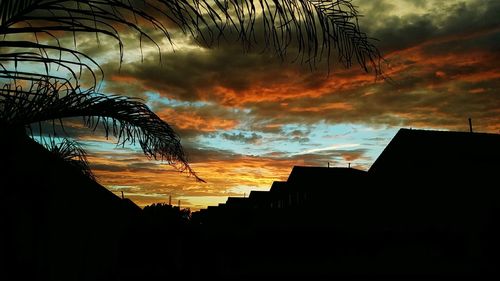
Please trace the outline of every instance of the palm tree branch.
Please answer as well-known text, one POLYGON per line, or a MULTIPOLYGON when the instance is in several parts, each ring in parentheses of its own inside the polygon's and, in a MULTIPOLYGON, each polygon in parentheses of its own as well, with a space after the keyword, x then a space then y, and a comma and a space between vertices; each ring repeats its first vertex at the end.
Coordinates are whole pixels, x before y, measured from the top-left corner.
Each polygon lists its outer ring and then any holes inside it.
MULTIPOLYGON (((67 53, 77 60, 72 63, 88 69, 94 80, 94 84, 91 88, 95 87, 97 79, 95 72, 88 63, 85 62, 81 59, 85 59, 93 65, 98 68, 102 76, 104 72, 101 67, 94 59, 87 55, 79 51, 68 48, 35 42, 25 41, 10 41, 4 40, 0 42, 0 48, 36 49, 40 50, 39 57, 32 62, 38 62, 44 64, 46 68, 50 63, 54 63, 57 59, 61 63, 67 60, 62 59, 62 54, 67 53), (55 59, 50 57, 46 50, 53 50, 59 52, 59 58, 55 59)), ((11 62, 15 62, 19 58, 18 54, 22 54, 26 52, 10 52, 12 53, 2 54, 6 59, 9 55, 12 57, 11 62)), ((77 77, 74 75, 75 79, 77 77)))
MULTIPOLYGON (((122 44, 119 32, 112 25, 125 25, 139 32, 140 38, 145 37, 158 46, 155 41, 142 26, 137 23, 137 18, 142 18, 158 29, 171 41, 170 33, 163 24, 161 17, 151 15, 148 11, 153 10, 180 27, 183 31, 191 34, 202 43, 211 43, 214 38, 214 31, 218 31, 218 39, 228 26, 234 28, 245 47, 249 48, 256 39, 255 23, 260 19, 264 28, 264 42, 267 47, 272 47, 280 57, 285 57, 290 44, 296 43, 304 61, 314 65, 324 52, 329 62, 334 49, 338 54, 338 59, 344 66, 350 67, 354 58, 367 72, 369 63, 379 74, 381 66, 376 63, 381 56, 368 37, 360 31, 357 21, 358 14, 350 0, 215 0, 211 1, 201 0, 145 0, 142 7, 134 2, 113 0, 103 1, 91 0, 45 1, 34 1, 31 7, 20 5, 26 12, 7 20, 2 17, 3 28, 22 22, 39 21, 63 24, 54 26, 62 31, 83 32, 92 32, 111 36, 122 44), (47 16, 42 13, 34 15, 30 12, 43 10, 53 13, 57 16, 47 16), (133 19, 128 18, 126 13, 132 13, 133 19), (62 18, 69 21, 64 23, 57 18, 62 18), (75 28, 75 24, 79 24, 79 28, 75 28), (89 21, 88 25, 82 22, 89 21), (69 28, 63 25, 74 26, 69 28)), ((36 32, 32 28, 29 32, 36 32)), ((123 54, 120 48, 121 58, 123 54)))
POLYGON ((88 177, 92 180, 95 180, 95 176, 92 171, 89 164, 87 159, 87 155, 86 151, 82 148, 78 142, 65 138, 60 141, 56 141, 56 136, 49 135, 41 138, 41 144, 45 146, 49 151, 62 160, 79 170, 83 174, 88 177))
POLYGON ((180 143, 180 139, 171 126, 162 120, 143 103, 136 99, 119 96, 109 96, 89 90, 85 91, 74 91, 62 84, 57 87, 45 80, 38 83, 34 83, 29 90, 21 91, 18 86, 13 89, 0 89, 0 107, 3 107, 5 116, 1 118, 13 125, 24 125, 53 120, 61 120, 74 117, 83 117, 84 125, 94 130, 100 125, 104 128, 106 136, 112 135, 117 138, 117 145, 123 145, 127 143, 138 143, 147 157, 164 161, 181 171, 185 171, 192 175, 198 180, 202 181, 191 168, 180 143))
MULTIPOLYGON (((49 75, 49 69, 51 64, 55 64, 58 68, 61 67, 71 74, 71 77, 76 80, 80 78, 84 68, 90 72, 88 73, 92 73, 92 69, 89 68, 88 65, 78 61, 61 59, 53 59, 49 57, 45 57, 43 61, 45 66, 45 75, 49 75), (78 75, 73 69, 75 66, 79 68, 78 75)), ((20 53, 0 54, 0 64, 0 65, 4 65, 1 62, 12 62, 13 59, 15 63, 18 62, 27 62, 40 63, 40 54, 31 52, 18 52, 20 53)), ((4 71, 0 70, 0 73, 10 73, 11 77, 15 77, 21 72, 17 70, 11 71, 7 71, 4 66, 4 71)), ((64 77, 60 77, 61 80, 68 80, 64 77)), ((94 85, 96 82, 96 78, 94 75, 94 85)))

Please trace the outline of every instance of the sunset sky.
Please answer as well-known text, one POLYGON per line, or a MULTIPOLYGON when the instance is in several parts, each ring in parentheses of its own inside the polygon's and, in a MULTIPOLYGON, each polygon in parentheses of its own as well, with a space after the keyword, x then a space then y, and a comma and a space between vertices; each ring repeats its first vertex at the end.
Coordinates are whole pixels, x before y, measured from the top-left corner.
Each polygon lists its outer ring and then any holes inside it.
POLYGON ((141 206, 155 202, 167 202, 170 194, 176 203, 179 198, 183 206, 197 209, 224 202, 228 196, 243 196, 253 190, 268 190, 274 180, 285 180, 294 165, 336 166, 345 167, 350 163, 354 167, 367 170, 400 127, 464 131, 468 129, 467 118, 472 117, 476 131, 496 133, 500 131, 500 0, 354 0, 362 17, 360 23, 361 29, 372 37, 387 61, 383 68, 392 82, 377 80, 372 73, 364 73, 357 65, 348 70, 336 66, 329 75, 321 66, 311 70, 309 65, 279 60, 271 52, 263 53, 257 48, 244 52, 239 43, 228 40, 212 48, 199 47, 191 38, 173 29, 174 47, 165 40, 160 42, 162 54, 160 62, 157 50, 151 44, 143 46, 144 61, 142 62, 136 33, 124 35, 125 49, 124 63, 119 68, 116 42, 102 37, 101 45, 91 44, 95 37, 81 37, 78 48, 97 59, 103 66, 105 76, 101 91, 105 93, 141 97, 161 117, 175 128, 181 137, 193 168, 207 183, 200 183, 162 163, 148 160, 136 146, 117 147, 97 133, 80 135, 79 139, 89 151, 89 159, 99 182, 117 194, 121 191, 141 206))

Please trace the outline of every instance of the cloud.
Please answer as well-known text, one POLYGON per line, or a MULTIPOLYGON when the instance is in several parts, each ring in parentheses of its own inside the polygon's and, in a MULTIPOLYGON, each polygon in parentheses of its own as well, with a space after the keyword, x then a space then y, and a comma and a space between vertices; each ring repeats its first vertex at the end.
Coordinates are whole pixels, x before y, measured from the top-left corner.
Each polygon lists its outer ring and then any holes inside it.
MULTIPOLYGON (((478 39, 498 36, 498 32, 491 31, 490 33, 460 34, 435 38, 429 41, 412 42, 413 45, 390 53, 387 58, 391 65, 388 71, 395 83, 374 83, 373 77, 354 70, 337 72, 328 77, 322 73, 305 71, 296 65, 283 65, 276 61, 264 62, 261 56, 222 49, 204 51, 200 54, 194 51, 180 52, 168 59, 171 66, 179 65, 174 74, 169 68, 164 69, 155 62, 147 62, 129 74, 123 71, 121 75, 130 75, 133 85, 143 85, 143 91, 154 91, 165 97, 191 101, 206 101, 214 104, 211 114, 221 120, 220 127, 208 126, 204 128, 193 126, 193 134, 219 129, 228 130, 242 125, 242 120, 251 120, 250 125, 239 129, 263 132, 279 132, 281 126, 290 123, 312 124, 323 121, 332 123, 345 122, 372 124, 386 124, 394 126, 419 126, 442 127, 457 129, 461 127, 463 114, 470 115, 479 114, 492 121, 482 128, 495 131, 495 105, 494 91, 498 83, 498 67, 488 62, 498 61, 498 55, 477 44, 478 39), (240 114, 228 115, 213 109, 217 107, 249 110, 245 117, 240 114), (467 46, 469 42, 469 47, 451 49, 446 54, 437 49, 444 44, 467 46), (442 114, 440 119, 423 117, 431 112, 442 114), (480 91, 483 95, 469 95, 473 89, 485 89, 480 91), (464 110, 467 104, 483 107, 464 110)), ((183 110, 177 108, 169 113, 175 117, 175 112, 183 110)))
POLYGON ((249 144, 257 144, 262 140, 262 136, 255 133, 251 133, 250 135, 246 135, 240 132, 241 133, 235 134, 236 133, 231 134, 227 133, 223 133, 221 136, 225 139, 227 140, 241 142, 249 144))
POLYGON ((182 136, 188 137, 199 134, 215 132, 221 130, 229 130, 235 128, 240 122, 236 114, 233 114, 219 107, 214 107, 210 107, 194 108, 190 107, 178 108, 180 107, 172 108, 164 108, 156 112, 162 119, 173 125, 182 136))
POLYGON ((335 150, 339 150, 349 148, 359 147, 359 144, 336 144, 327 147, 311 149, 297 154, 297 155, 304 154, 308 154, 326 151, 335 150))
POLYGON ((285 140, 292 141, 290 142, 306 143, 310 142, 310 138, 308 137, 311 132, 310 130, 300 130, 296 129, 285 134, 282 139, 285 140))
POLYGON ((160 162, 148 160, 139 153, 123 153, 119 151, 98 151, 90 149, 89 160, 99 182, 107 187, 118 195, 123 191, 127 197, 134 199, 136 203, 143 206, 153 202, 166 201, 169 195, 175 198, 184 198, 182 205, 196 209, 204 206, 190 203, 189 198, 199 198, 192 201, 199 202, 203 197, 212 198, 218 198, 223 202, 227 196, 242 196, 237 186, 247 186, 255 190, 268 190, 274 180, 286 180, 293 166, 297 165, 306 166, 325 166, 327 162, 339 166, 346 166, 347 161, 360 163, 359 168, 367 168, 362 165, 366 150, 362 149, 344 150, 339 145, 337 150, 312 151, 305 154, 298 155, 274 154, 255 156, 238 154, 227 150, 213 149, 206 147, 194 147, 186 146, 188 154, 193 155, 191 165, 207 183, 196 182, 193 178, 179 173, 169 166, 160 162))
MULTIPOLYGON (((164 41, 160 62, 156 49, 144 48, 144 62, 140 62, 140 54, 134 46, 136 38, 131 34, 123 37, 131 52, 120 70, 116 61, 104 59, 105 82, 103 92, 143 98, 158 115, 174 127, 180 134, 194 168, 209 184, 201 184, 181 175, 162 163, 145 161, 140 153, 125 154, 96 147, 91 162, 101 182, 110 187, 129 186, 127 192, 141 204, 162 200, 170 194, 183 198, 219 198, 239 194, 236 186, 253 186, 258 189, 267 189, 274 180, 286 179, 293 165, 331 165, 345 166, 349 163, 366 170, 374 159, 373 149, 387 143, 390 137, 367 133, 364 140, 346 140, 339 134, 331 139, 335 143, 346 143, 340 146, 318 141, 316 125, 359 124, 370 127, 404 127, 467 130, 467 118, 472 117, 476 131, 500 133, 500 67, 497 63, 500 59, 500 2, 495 0, 378 0, 357 0, 362 15, 361 26, 369 35, 376 38, 387 62, 385 70, 393 82, 378 81, 355 66, 349 71, 335 65, 330 75, 322 69, 310 70, 308 64, 290 63, 292 56, 285 63, 270 52, 261 52, 260 46, 244 51, 241 44, 230 38, 211 48, 196 46, 190 38, 176 37, 177 47, 174 53, 164 41), (222 142, 217 148, 209 144, 215 139, 222 142), (294 146, 294 154, 285 149, 294 146), (247 146, 255 153, 247 153, 247 146)), ((115 51, 104 41, 100 48, 85 46, 89 52, 103 59, 115 51)), ((85 132, 79 139, 99 141, 94 135, 85 132)), ((200 200, 186 199, 186 205, 198 206, 200 200)), ((78 135, 78 128, 69 128, 72 135, 78 135)), ((82 37, 81 43, 91 42, 91 37, 82 37)))

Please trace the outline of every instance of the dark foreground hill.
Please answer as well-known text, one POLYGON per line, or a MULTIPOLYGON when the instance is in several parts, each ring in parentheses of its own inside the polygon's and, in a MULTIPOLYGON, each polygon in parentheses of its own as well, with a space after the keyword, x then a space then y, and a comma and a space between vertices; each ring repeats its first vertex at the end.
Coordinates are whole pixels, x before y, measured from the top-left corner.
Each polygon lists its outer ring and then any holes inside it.
POLYGON ((0 142, 0 280, 117 280, 121 270, 120 257, 124 235, 128 230, 132 222, 138 218, 141 209, 129 200, 122 200, 102 186, 86 177, 81 172, 54 155, 32 140, 21 130, 2 128, 0 142))

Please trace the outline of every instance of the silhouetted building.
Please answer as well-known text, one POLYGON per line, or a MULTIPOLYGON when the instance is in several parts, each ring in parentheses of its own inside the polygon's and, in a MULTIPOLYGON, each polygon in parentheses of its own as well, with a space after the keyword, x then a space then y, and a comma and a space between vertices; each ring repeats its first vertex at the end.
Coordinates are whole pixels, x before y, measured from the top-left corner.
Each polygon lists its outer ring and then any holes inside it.
POLYGON ((269 208, 271 203, 271 197, 269 192, 265 191, 251 191, 249 198, 250 204, 252 208, 269 208))
POLYGON ((32 140, 21 130, 10 130, 0 127, 0 225, 0 279, 5 280, 115 280, 123 273, 119 258, 123 249, 123 235, 140 214, 141 209, 128 199, 123 200, 50 152, 32 140))
POLYGON ((367 175, 365 171, 349 168, 304 167, 297 166, 293 168, 287 182, 287 193, 284 199, 285 206, 294 206, 307 204, 307 206, 318 208, 318 205, 330 205, 336 198, 340 198, 366 184, 365 182, 367 175))
POLYGON ((497 186, 497 175, 500 169, 500 135, 489 134, 401 129, 367 172, 349 168, 293 167, 287 182, 274 182, 269 192, 251 191, 249 198, 229 198, 223 209, 215 207, 199 212, 205 215, 203 234, 210 239, 204 242, 205 250, 217 258, 211 259, 206 266, 214 276, 230 279, 246 278, 255 279, 272 276, 283 278, 331 278, 365 280, 407 280, 469 278, 499 276, 500 253, 500 191, 497 186))
POLYGON ((409 176, 413 179, 439 177, 449 177, 465 179, 470 179, 477 176, 481 179, 492 176, 500 170, 500 135, 496 134, 421 130, 401 129, 387 146, 368 171, 374 175, 393 177, 409 176))
POLYGON ((248 198, 236 197, 229 197, 226 202, 225 205, 226 208, 239 209, 246 209, 250 207, 250 201, 248 198))
MULTIPOLYGON (((229 197, 225 204, 219 204, 218 208, 222 209, 235 213, 249 209, 282 209, 302 207, 318 207, 314 205, 324 205, 325 201, 332 200, 331 196, 339 196, 365 183, 367 172, 349 168, 336 168, 308 167, 294 166, 287 181, 274 181, 269 191, 251 191, 249 198, 229 197)), ((210 206, 209 210, 217 209, 217 206, 210 206)))

